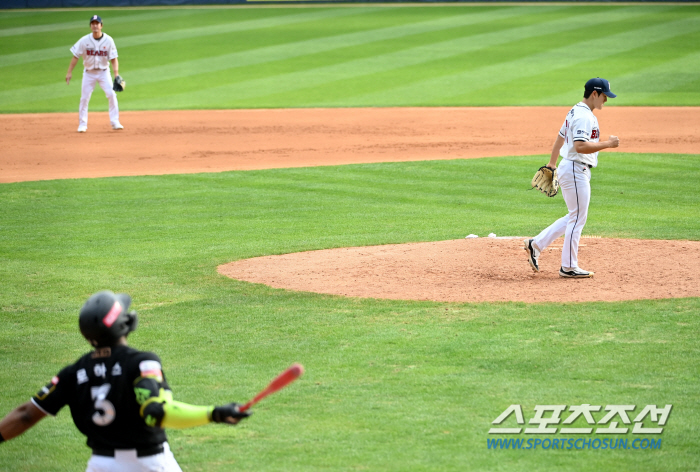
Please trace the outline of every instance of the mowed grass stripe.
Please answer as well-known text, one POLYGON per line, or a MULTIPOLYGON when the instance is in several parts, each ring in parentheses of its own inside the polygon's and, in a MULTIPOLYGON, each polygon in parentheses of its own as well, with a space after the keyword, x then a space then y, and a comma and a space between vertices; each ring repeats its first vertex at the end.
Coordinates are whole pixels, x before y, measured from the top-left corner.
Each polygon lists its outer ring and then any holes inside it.
MULTIPOLYGON (((535 54, 522 57, 516 60, 434 78, 354 97, 356 103, 371 103, 377 106, 388 106, 404 101, 406 97, 415 97, 411 102, 416 105, 434 105, 449 102, 453 98, 464 94, 465 89, 471 94, 501 84, 561 69, 574 69, 576 65, 588 61, 600 61, 604 58, 636 48, 646 46, 678 36, 700 30, 700 18, 693 17, 682 20, 660 24, 599 38, 593 38, 535 54)), ((326 106, 337 106, 347 101, 330 101, 321 103, 326 106)), ((546 90, 539 89, 543 94, 546 90)))
MULTIPOLYGON (((654 66, 636 69, 624 75, 616 77, 611 82, 612 90, 623 98, 626 105, 649 105, 654 98, 672 91, 677 88, 686 86, 700 78, 700 52, 696 52, 654 66)), ((582 94, 582 85, 566 92, 548 97, 539 97, 528 102, 532 105, 541 105, 551 102, 560 102, 567 98, 582 94)))
MULTIPOLYGON (((213 72, 283 60, 309 55, 332 52, 337 49, 367 45, 371 43, 403 38, 424 33, 434 32, 482 23, 501 21, 522 15, 522 8, 517 7, 504 10, 500 9, 481 13, 470 13, 431 20, 331 36, 320 36, 309 40, 299 41, 272 46, 237 53, 215 56, 200 60, 182 62, 164 67, 135 70, 136 81, 145 83, 184 77, 201 73, 213 72)), ((559 10, 562 7, 546 7, 539 12, 559 10)))
MULTIPOLYGON (((211 36, 244 31, 251 31, 263 28, 272 28, 304 22, 336 18, 354 15, 361 15, 373 9, 369 8, 342 8, 310 11, 304 10, 300 13, 282 15, 269 18, 251 20, 184 29, 177 29, 172 31, 126 36, 118 39, 118 48, 134 46, 141 46, 154 43, 163 43, 198 37, 211 36)), ((0 67, 6 67, 51 59, 62 58, 66 56, 66 49, 71 45, 35 50, 0 56, 0 67)))
MULTIPOLYGON (((370 75, 410 66, 423 65, 436 60, 449 58, 503 44, 516 43, 533 37, 572 31, 574 25, 584 28, 589 24, 603 24, 610 22, 624 20, 633 20, 650 13, 646 7, 621 10, 612 16, 609 11, 586 14, 577 16, 574 21, 569 17, 516 28, 504 29, 420 46, 386 54, 378 55, 334 65, 229 84, 194 92, 190 91, 168 97, 168 106, 175 108, 190 108, 200 104, 215 107, 222 96, 235 96, 237 100, 247 100, 304 89, 323 86, 332 82, 370 75)), ((157 106, 158 99, 146 99, 129 103, 133 109, 148 109, 157 106)), ((344 99, 319 101, 318 106, 342 106, 350 104, 344 99)), ((414 99, 410 94, 400 98, 404 101, 414 99)), ((254 102, 243 102, 249 106, 254 106, 254 102)), ((366 100, 367 106, 373 106, 372 102, 366 100)))
MULTIPOLYGON (((534 104, 569 105, 572 98, 560 98, 590 76, 602 75, 616 82, 616 77, 700 51, 699 31, 690 27, 686 35, 668 34, 655 44, 638 36, 648 33, 647 27, 674 28, 674 20, 692 21, 700 17, 698 8, 666 5, 605 6, 599 9, 546 5, 530 6, 477 8, 433 7, 365 7, 369 13, 296 23, 214 36, 203 36, 142 46, 120 46, 121 70, 132 88, 120 97, 121 109, 232 108, 262 108, 322 106, 526 105, 545 95, 550 100, 534 104), (523 85, 523 73, 536 53, 546 64, 523 85), (619 41, 621 32, 629 33, 634 49, 607 46, 606 42, 619 41), (581 62, 574 63, 554 47, 575 47, 581 62), (476 87, 468 80, 476 74, 483 81, 476 87)), ((80 92, 77 80, 68 87, 55 70, 65 70, 69 53, 60 57, 3 69, 5 88, 0 93, 0 109, 4 112, 44 112, 73 110, 80 92)), ((122 27, 128 38, 197 26, 202 31, 206 24, 217 26, 230 17, 239 25, 281 14, 297 17, 297 9, 271 9, 215 10, 186 22, 185 16, 151 26, 148 22, 122 27)), ((677 85, 674 94, 657 95, 654 105, 700 105, 700 93, 693 93, 693 81, 687 81, 677 85)), ((107 105, 102 93, 97 93, 90 106, 94 110, 105 110, 107 105)), ((0 47, 17 45, 18 37, 0 38, 0 47)), ((693 65, 680 64, 677 74, 688 76, 693 65)), ((614 101, 616 105, 630 104, 623 99, 614 101)), ((40 35, 30 35, 35 46, 40 35)), ((46 22, 45 14, 35 19, 46 22)))
MULTIPOLYGON (((120 15, 120 12, 116 11, 108 17, 102 19, 107 22, 108 28, 114 25, 127 24, 149 21, 160 21, 174 18, 194 15, 200 13, 207 12, 207 10, 199 9, 176 9, 172 10, 161 10, 136 14, 120 15)), ((63 22, 39 25, 5 28, 0 30, 0 37, 4 37, 35 34, 69 30, 79 30, 83 35, 89 32, 88 24, 89 16, 86 16, 85 20, 63 22)))
MULTIPOLYGON (((524 9, 518 7, 478 13, 471 13, 416 23, 316 38, 199 59, 129 71, 128 77, 130 86, 142 85, 226 70, 285 60, 306 55, 317 54, 354 46, 361 46, 375 42, 401 38, 412 35, 489 22, 495 22, 521 16, 524 9)), ((67 88, 63 83, 41 86, 28 87, 0 92, 0 106, 52 99, 59 97, 75 95, 75 91, 67 88)), ((561 7, 545 7, 537 12, 561 10, 561 7)), ((122 49, 120 40, 118 48, 122 49)))

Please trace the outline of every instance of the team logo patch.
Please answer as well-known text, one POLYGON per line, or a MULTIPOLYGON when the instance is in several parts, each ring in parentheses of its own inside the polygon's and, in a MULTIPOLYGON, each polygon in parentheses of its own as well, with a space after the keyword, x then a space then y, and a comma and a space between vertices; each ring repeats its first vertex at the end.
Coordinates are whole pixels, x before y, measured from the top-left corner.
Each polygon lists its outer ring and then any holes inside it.
POLYGON ((103 319, 104 325, 108 327, 108 328, 112 326, 122 312, 122 308, 121 304, 117 301, 115 301, 114 305, 103 319))
POLYGON ((59 377, 55 376, 54 376, 51 381, 51 382, 53 385, 57 385, 59 381, 59 377))
POLYGON ((42 388, 34 397, 41 401, 43 400, 55 389, 55 385, 47 385, 42 388))
POLYGON ((162 374, 161 365, 158 361, 151 360, 147 360, 139 363, 139 369, 143 377, 155 377, 159 379, 162 378, 162 374))

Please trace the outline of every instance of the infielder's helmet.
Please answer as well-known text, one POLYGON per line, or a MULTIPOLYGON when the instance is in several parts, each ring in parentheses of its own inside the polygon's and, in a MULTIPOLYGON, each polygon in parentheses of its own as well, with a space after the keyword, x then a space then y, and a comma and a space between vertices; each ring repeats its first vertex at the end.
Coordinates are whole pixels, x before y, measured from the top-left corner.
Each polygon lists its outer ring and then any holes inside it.
POLYGON ((128 312, 132 297, 123 293, 116 294, 107 290, 96 293, 89 298, 80 311, 79 320, 80 331, 87 340, 95 347, 104 347, 113 345, 123 336, 127 335, 136 329, 138 319, 135 311, 128 312))

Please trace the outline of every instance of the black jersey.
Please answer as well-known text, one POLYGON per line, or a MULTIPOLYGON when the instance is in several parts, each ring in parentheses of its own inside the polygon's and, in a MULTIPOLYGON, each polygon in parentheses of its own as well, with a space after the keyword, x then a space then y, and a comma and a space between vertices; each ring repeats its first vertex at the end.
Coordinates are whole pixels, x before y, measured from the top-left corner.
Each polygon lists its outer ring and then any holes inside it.
POLYGON ((137 402, 133 384, 141 376, 157 376, 163 389, 170 390, 163 374, 159 357, 153 353, 139 351, 125 345, 119 345, 109 348, 101 348, 83 356, 74 364, 65 368, 45 387, 32 398, 33 403, 48 414, 55 415, 65 405, 69 406, 75 425, 87 438, 87 445, 93 449, 137 449, 157 445, 166 441, 165 431, 161 428, 147 426, 139 412, 140 406, 137 402))

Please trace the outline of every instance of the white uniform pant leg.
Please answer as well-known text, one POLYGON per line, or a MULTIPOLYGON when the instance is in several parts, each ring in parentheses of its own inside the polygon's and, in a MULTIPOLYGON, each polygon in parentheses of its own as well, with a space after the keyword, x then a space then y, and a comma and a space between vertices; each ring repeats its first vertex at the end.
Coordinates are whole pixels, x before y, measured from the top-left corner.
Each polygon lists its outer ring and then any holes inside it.
POLYGON ((110 123, 114 125, 119 123, 119 110, 117 97, 116 93, 113 89, 113 82, 108 68, 100 74, 97 79, 109 102, 109 109, 110 123))
POLYGON ((567 224, 562 252, 561 265, 565 268, 578 268, 578 250, 581 234, 586 222, 587 218, 591 195, 590 182, 590 169, 583 164, 571 162, 572 171, 568 173, 565 185, 567 187, 561 191, 569 209, 569 220, 567 224))
POLYGON ((170 449, 168 444, 164 442, 164 452, 151 456, 138 458, 135 451, 119 451, 115 452, 115 457, 109 457, 92 455, 88 462, 86 472, 182 472, 170 449))
POLYGON ((79 126, 87 126, 88 122, 88 108, 89 102, 97 80, 98 76, 95 72, 84 70, 82 79, 81 96, 79 108, 79 126))
POLYGON ((585 166, 563 158, 558 169, 558 178, 561 192, 568 209, 568 214, 557 220, 534 238, 534 244, 541 252, 556 239, 564 235, 565 237, 562 254, 561 266, 567 268, 578 268, 578 247, 581 233, 586 222, 590 198, 590 170, 585 166))
POLYGON ((563 235, 564 235, 569 219, 569 214, 555 221, 555 222, 546 228, 533 239, 534 246, 541 252, 551 244, 555 240, 563 235))

